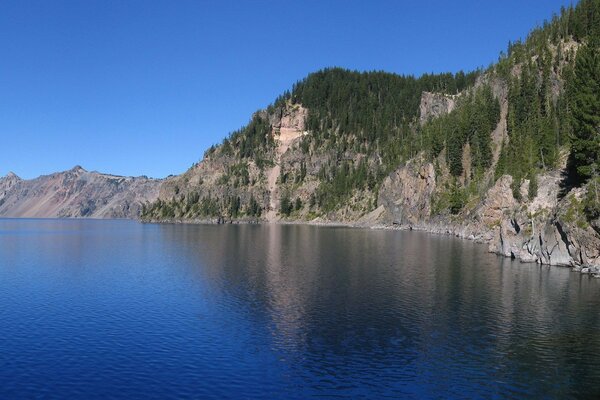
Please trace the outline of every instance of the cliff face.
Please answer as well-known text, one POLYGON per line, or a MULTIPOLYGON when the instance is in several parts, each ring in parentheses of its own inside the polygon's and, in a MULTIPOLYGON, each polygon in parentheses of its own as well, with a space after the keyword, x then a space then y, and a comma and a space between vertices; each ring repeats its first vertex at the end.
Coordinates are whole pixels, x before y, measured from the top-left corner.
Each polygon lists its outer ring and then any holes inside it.
POLYGON ((573 189, 561 197, 562 170, 539 175, 538 180, 540 189, 535 197, 527 198, 529 181, 525 181, 520 189, 524 196, 520 202, 513 195, 513 178, 508 175, 501 176, 487 191, 481 201, 456 215, 431 216, 431 208, 436 196, 436 178, 433 164, 422 161, 413 160, 390 175, 385 181, 379 193, 380 203, 383 209, 375 223, 382 225, 398 225, 437 233, 450 234, 488 244, 491 252, 523 261, 550 265, 571 266, 583 272, 600 273, 600 236, 597 221, 587 222, 582 211, 582 200, 589 187, 573 189))
MULTIPOLYGON (((382 225, 399 225, 440 233, 451 234, 488 244, 492 252, 524 261, 552 265, 572 266, 581 271, 600 274, 600 218, 590 221, 584 209, 586 195, 592 184, 577 188, 567 188, 567 151, 563 148, 556 167, 516 181, 512 176, 498 174, 501 153, 510 143, 509 124, 515 125, 514 119, 509 123, 509 109, 514 111, 515 105, 510 103, 509 84, 493 74, 484 74, 478 78, 473 88, 488 86, 500 104, 500 121, 490 134, 491 158, 489 165, 477 182, 470 182, 474 175, 470 168, 472 151, 468 142, 463 148, 462 173, 455 182, 450 176, 444 150, 433 162, 420 156, 401 166, 384 180, 378 195, 379 203, 383 208, 376 221, 382 225), (456 214, 434 210, 445 199, 447 208, 448 198, 455 189, 461 190, 474 192, 456 214), (533 184, 537 189, 530 190, 533 184)), ((579 44, 572 41, 563 41, 559 43, 560 52, 555 45, 549 47, 556 66, 548 74, 548 100, 559 103, 565 87, 564 76, 558 73, 572 63, 579 44), (569 57, 560 57, 561 52, 571 52, 569 57)), ((420 106, 420 124, 446 115, 461 107, 460 102, 465 93, 451 97, 443 94, 423 93, 420 106)), ((521 79, 522 66, 516 63, 511 70, 512 79, 521 79)), ((536 79, 543 80, 543 73, 536 79)))
POLYGON ((431 200, 436 188, 436 176, 433 164, 417 158, 409 161, 406 165, 393 172, 384 180, 378 195, 378 203, 385 211, 378 220, 396 225, 416 225, 431 218, 431 200))
POLYGON ((420 114, 419 120, 421 125, 434 118, 451 112, 455 109, 458 96, 449 95, 441 93, 427 92, 423 92, 421 96, 420 107, 419 106, 420 114))
MULTIPOLYGON (((305 127, 308 110, 301 105, 288 103, 273 110, 259 112, 255 117, 265 122, 268 127, 265 133, 272 140, 259 156, 242 159, 237 155, 228 153, 223 146, 218 147, 201 161, 183 174, 173 178, 161 185, 158 203, 143 217, 148 220, 254 220, 273 222, 292 217, 296 220, 313 220, 316 215, 312 212, 310 204, 316 200, 324 171, 336 167, 340 161, 355 165, 366 159, 350 149, 342 154, 324 146, 303 146, 303 140, 312 134, 305 127), (282 212, 286 202, 290 202, 293 209, 286 216, 282 212), (250 210, 255 205, 259 212, 250 210)), ((359 219, 376 199, 376 193, 355 192, 351 204, 342 205, 320 215, 321 220, 351 222, 359 219)))
POLYGON ((68 217, 112 218, 138 218, 143 204, 156 200, 161 182, 162 181, 143 177, 126 177, 116 176, 87 171, 78 166, 71 170, 40 177, 30 180, 22 180, 12 173, 0 179, 0 217, 28 217, 45 218, 68 217))
MULTIPOLYGON (((483 189, 479 200, 454 215, 436 212, 436 204, 447 190, 450 179, 443 155, 432 162, 421 154, 411 159, 385 177, 376 192, 356 191, 348 202, 328 213, 314 215, 307 206, 320 186, 319 171, 336 159, 334 155, 322 149, 303 150, 301 144, 304 137, 311 134, 305 128, 306 109, 300 106, 287 106, 271 114, 263 113, 263 118, 269 121, 274 143, 266 154, 272 161, 261 168, 253 161, 246 162, 244 173, 236 173, 241 161, 236 157, 216 153, 206 158, 189 171, 162 184, 159 197, 165 202, 178 198, 187 200, 174 203, 176 207, 182 207, 180 217, 167 219, 191 219, 199 198, 240 198, 240 204, 248 204, 252 197, 265 212, 252 218, 218 217, 220 221, 247 219, 273 221, 285 218, 280 214, 282 194, 288 191, 304 205, 292 215, 295 221, 340 222, 365 226, 397 226, 455 235, 488 244, 492 252, 526 261, 553 265, 574 266, 585 271, 600 271, 600 236, 595 228, 582 217, 580 204, 587 188, 575 189, 561 196, 561 183, 564 179, 564 161, 561 169, 542 174, 537 177, 539 189, 534 197, 529 198, 529 180, 524 180, 519 189, 521 195, 519 201, 514 197, 513 178, 506 174, 494 181, 494 173, 503 143, 507 140, 507 89, 501 83, 495 82, 491 86, 501 105, 501 117, 496 128, 491 132, 492 161, 483 181, 488 187, 483 189), (301 165, 307 175, 300 180, 293 175, 285 178, 285 171, 298 171, 301 165)), ((427 95, 420 107, 423 113, 432 115, 431 96, 427 95)), ((361 156, 349 151, 344 154, 343 159, 355 164, 361 163, 361 156)), ((463 184, 470 174, 465 171, 463 184)), ((450 107, 443 110, 450 113, 450 107)))
POLYGON ((178 204, 173 204, 184 217, 191 218, 195 216, 215 217, 214 213, 210 212, 203 213, 198 204, 203 201, 207 208, 213 200, 218 200, 220 204, 223 199, 229 201, 228 206, 236 207, 233 202, 239 202, 239 207, 246 207, 253 200, 260 208, 260 214, 250 216, 265 218, 270 221, 278 220, 282 187, 281 182, 282 171, 291 160, 303 136, 307 134, 304 128, 306 109, 298 105, 278 108, 271 112, 261 111, 256 117, 268 123, 269 129, 268 134, 272 139, 272 143, 265 151, 259 160, 255 159, 243 160, 232 154, 227 154, 221 147, 183 174, 164 183, 160 189, 159 200, 167 202, 173 199, 182 199, 178 204))

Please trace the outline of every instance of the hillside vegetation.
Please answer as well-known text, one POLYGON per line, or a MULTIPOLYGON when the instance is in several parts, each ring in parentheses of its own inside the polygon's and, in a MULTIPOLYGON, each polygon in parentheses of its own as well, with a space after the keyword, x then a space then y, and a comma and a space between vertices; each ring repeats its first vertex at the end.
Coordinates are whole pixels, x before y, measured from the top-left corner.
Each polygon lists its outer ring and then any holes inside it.
POLYGON ((391 173, 416 161, 433 165, 435 176, 427 218, 468 218, 503 176, 509 176, 512 194, 517 202, 532 201, 537 195, 540 176, 562 170, 560 201, 572 188, 583 188, 582 207, 586 221, 592 222, 599 218, 600 99, 600 0, 583 0, 573 7, 564 8, 556 16, 531 32, 525 40, 511 42, 495 64, 477 71, 426 75, 420 77, 404 76, 383 72, 360 72, 331 68, 311 74, 296 84, 265 109, 254 114, 248 124, 205 152, 204 159, 182 175, 163 184, 159 200, 145 207, 141 216, 147 220, 174 220, 237 219, 358 221, 380 207, 381 190, 391 173))

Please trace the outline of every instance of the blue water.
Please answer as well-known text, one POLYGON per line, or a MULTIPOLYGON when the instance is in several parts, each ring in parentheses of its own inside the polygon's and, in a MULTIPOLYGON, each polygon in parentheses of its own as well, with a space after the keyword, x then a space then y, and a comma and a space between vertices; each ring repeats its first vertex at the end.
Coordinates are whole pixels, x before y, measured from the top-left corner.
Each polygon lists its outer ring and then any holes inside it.
POLYGON ((160 225, 125 221, 61 220, 0 220, 0 399, 39 398, 158 398, 305 398, 310 397, 401 398, 600 398, 600 281, 560 268, 523 264, 486 253, 485 245, 422 233, 300 226, 160 225))

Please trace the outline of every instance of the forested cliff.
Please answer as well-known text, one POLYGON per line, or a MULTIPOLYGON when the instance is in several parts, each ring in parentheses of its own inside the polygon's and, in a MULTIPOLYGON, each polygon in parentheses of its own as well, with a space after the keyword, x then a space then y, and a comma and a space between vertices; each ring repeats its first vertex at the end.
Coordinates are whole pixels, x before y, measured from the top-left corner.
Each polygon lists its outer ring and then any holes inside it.
POLYGON ((494 65, 467 73, 424 75, 418 78, 381 72, 355 72, 333 67, 311 74, 250 119, 249 124, 205 152, 203 159, 183 174, 162 184, 158 201, 146 205, 141 217, 154 221, 287 221, 338 222, 368 226, 397 226, 447 232, 489 243, 491 250, 525 260, 588 267, 600 266, 600 18, 600 0, 581 0, 576 6, 562 9, 554 18, 532 31, 526 40, 510 43, 494 65))

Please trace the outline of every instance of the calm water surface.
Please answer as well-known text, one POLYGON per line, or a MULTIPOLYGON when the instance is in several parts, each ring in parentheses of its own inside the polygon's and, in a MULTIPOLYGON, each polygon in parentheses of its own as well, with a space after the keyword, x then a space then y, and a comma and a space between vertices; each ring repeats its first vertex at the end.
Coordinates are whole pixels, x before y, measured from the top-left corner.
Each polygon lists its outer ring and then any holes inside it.
POLYGON ((600 398, 600 282, 562 268, 523 264, 486 253, 486 247, 452 238, 417 233, 300 226, 237 226, 145 225, 130 221, 0 220, 0 399, 39 398, 304 398, 308 397, 429 398, 600 398))

